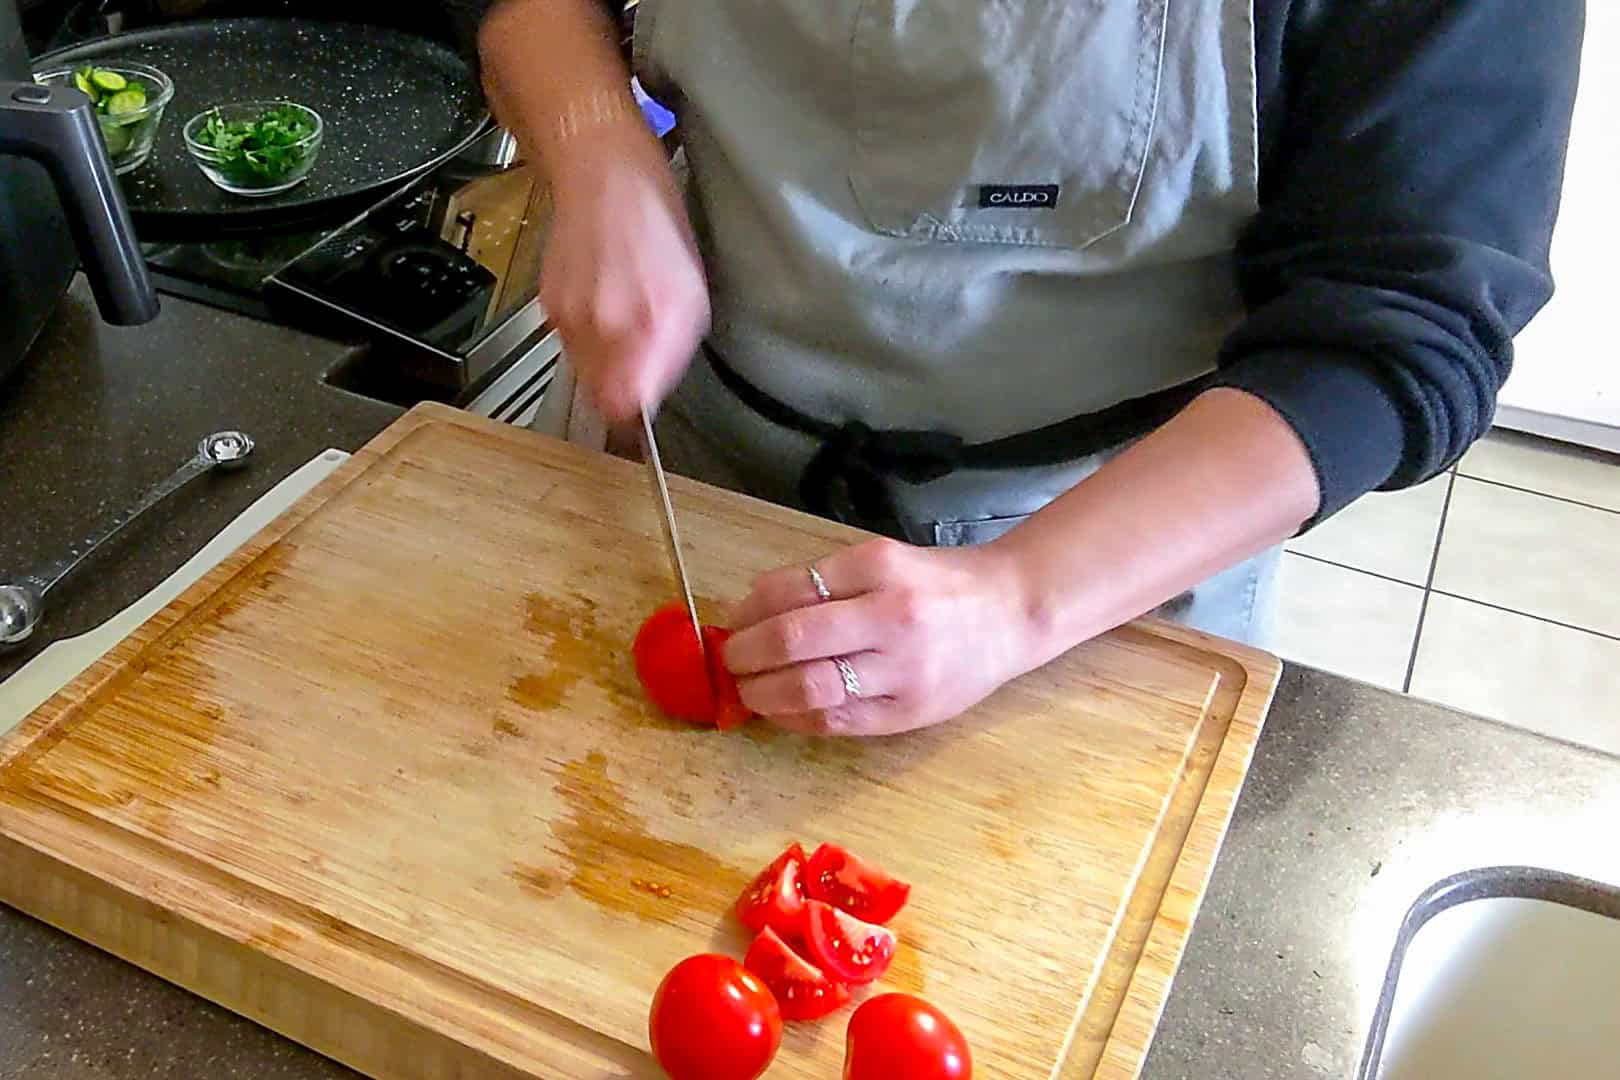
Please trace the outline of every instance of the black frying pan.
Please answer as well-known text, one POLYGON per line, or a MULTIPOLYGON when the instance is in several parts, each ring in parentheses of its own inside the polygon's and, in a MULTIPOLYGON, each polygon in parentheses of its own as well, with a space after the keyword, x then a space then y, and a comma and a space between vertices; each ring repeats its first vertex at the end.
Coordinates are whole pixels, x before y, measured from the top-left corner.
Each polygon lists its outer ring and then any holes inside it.
POLYGON ((239 231, 316 220, 380 195, 465 149, 483 132, 489 116, 471 67, 452 50, 426 39, 379 27, 288 19, 248 18, 182 22, 88 41, 46 54, 34 60, 35 71, 90 62, 140 61, 162 69, 176 84, 150 160, 120 179, 139 235, 145 241, 206 239, 224 231, 239 231), (248 199, 220 191, 199 171, 184 147, 181 131, 188 118, 216 104, 245 99, 289 99, 316 109, 326 123, 323 144, 314 172, 298 186, 280 195, 248 199))

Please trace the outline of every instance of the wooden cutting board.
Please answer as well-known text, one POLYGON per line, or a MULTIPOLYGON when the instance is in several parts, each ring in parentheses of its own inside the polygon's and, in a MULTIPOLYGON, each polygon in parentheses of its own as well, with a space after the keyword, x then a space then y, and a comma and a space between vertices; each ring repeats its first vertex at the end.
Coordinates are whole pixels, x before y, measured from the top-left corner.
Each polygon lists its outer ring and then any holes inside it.
MULTIPOLYGON (((0 899, 375 1076, 657 1077, 646 1051, 646 1007, 663 972, 689 953, 747 947, 727 908, 752 874, 790 840, 842 842, 913 882, 913 902, 896 921, 902 948, 883 987, 924 994, 955 1018, 970 1038, 981 1078, 1133 1077, 1139 1069, 1241 783, 1280 667, 1270 656, 1164 624, 1123 628, 1018 681, 954 724, 883 741, 810 740, 754 728, 727 736, 665 722, 640 697, 626 647, 640 619, 671 592, 642 468, 441 408, 423 405, 404 419, 0 742, 0 899)), ((702 604, 737 598, 757 572, 826 555, 858 533, 678 478, 672 483, 702 604)), ((770 1077, 820 1079, 840 1076, 845 1016, 790 1030, 770 1077)))

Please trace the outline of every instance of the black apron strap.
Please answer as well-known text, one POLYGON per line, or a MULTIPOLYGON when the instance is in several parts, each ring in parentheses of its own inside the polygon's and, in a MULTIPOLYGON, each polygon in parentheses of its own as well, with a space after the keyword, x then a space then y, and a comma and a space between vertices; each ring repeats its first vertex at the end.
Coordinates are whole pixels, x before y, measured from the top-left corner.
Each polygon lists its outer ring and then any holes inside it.
POLYGON ((1047 467, 1077 460, 1137 438, 1168 422, 1212 382, 1210 375, 1023 433, 972 445, 955 435, 928 430, 875 430, 858 420, 835 424, 803 413, 753 386, 705 341, 702 350, 721 383, 753 411, 775 424, 814 438, 821 444, 799 479, 800 496, 808 511, 903 540, 906 534, 891 490, 894 479, 917 485, 936 480, 960 468, 989 469, 1047 467))

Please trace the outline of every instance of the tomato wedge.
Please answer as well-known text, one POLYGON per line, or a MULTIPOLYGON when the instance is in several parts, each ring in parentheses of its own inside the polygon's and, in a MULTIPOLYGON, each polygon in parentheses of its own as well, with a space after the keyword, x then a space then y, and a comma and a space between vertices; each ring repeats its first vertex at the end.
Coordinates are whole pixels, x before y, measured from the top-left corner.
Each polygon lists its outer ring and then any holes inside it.
POLYGON ((805 903, 804 934, 809 958, 831 977, 855 985, 864 985, 876 981, 889 969, 896 947, 896 935, 885 927, 865 922, 820 901, 812 900, 805 903))
POLYGON ((850 993, 847 986, 833 980, 794 951, 774 930, 767 928, 755 940, 745 958, 744 965, 764 982, 777 1000, 784 1020, 814 1020, 829 1014, 849 1001, 850 993))
POLYGON ((910 886, 834 844, 822 844, 811 857, 806 867, 804 885, 807 897, 827 903, 868 923, 885 924, 898 913, 909 898, 910 886))
POLYGON ((769 927, 785 938, 793 938, 801 935, 805 906, 802 881, 806 853, 796 841, 758 875, 738 899, 735 910, 739 919, 747 929, 756 934, 769 927))
POLYGON ((750 711, 742 704, 739 687, 736 678, 725 666, 723 657, 725 644, 733 634, 730 629, 703 625, 702 631, 709 668, 711 682, 717 695, 714 724, 722 732, 745 725, 750 718, 750 711))
POLYGON ((737 682, 720 659, 731 632, 718 627, 702 627, 704 645, 701 650, 691 630, 690 616, 683 604, 673 603, 659 608, 641 625, 632 648, 637 675, 651 700, 666 714, 699 726, 715 726, 725 730, 741 725, 750 715, 741 703, 737 682), (705 653, 708 658, 708 669, 704 665, 705 653))

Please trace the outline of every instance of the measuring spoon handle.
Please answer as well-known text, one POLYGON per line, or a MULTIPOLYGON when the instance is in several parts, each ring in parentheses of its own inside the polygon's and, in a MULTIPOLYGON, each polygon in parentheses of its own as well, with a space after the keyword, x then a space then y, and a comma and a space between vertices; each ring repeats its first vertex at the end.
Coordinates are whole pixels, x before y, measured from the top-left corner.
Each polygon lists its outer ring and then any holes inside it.
POLYGON ((252 449, 252 440, 238 431, 213 434, 201 442, 195 455, 167 478, 148 491, 140 501, 109 520, 101 530, 74 544, 64 557, 27 575, 24 579, 41 599, 91 554, 114 537, 141 515, 196 478, 220 466, 233 466, 240 463, 252 449))

